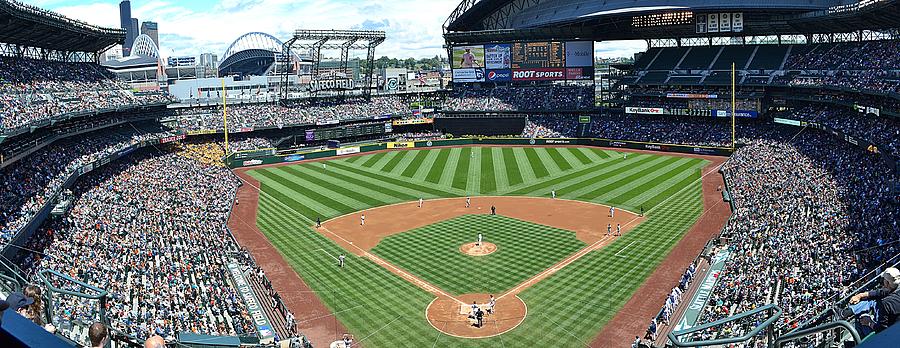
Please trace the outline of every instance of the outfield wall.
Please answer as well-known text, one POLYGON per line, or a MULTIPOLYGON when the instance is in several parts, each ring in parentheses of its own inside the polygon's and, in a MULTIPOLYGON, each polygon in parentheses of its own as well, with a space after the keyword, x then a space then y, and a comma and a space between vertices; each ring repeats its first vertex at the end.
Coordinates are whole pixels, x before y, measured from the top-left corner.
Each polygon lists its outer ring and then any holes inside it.
POLYGON ((578 138, 542 139, 510 138, 462 138, 453 139, 406 142, 393 142, 372 144, 319 151, 301 152, 254 157, 238 156, 232 155, 226 159, 226 164, 231 168, 248 167, 326 158, 343 156, 388 149, 403 149, 475 145, 518 145, 522 146, 541 145, 574 145, 617 148, 658 151, 689 154, 731 156, 732 148, 695 146, 639 142, 618 140, 578 138))

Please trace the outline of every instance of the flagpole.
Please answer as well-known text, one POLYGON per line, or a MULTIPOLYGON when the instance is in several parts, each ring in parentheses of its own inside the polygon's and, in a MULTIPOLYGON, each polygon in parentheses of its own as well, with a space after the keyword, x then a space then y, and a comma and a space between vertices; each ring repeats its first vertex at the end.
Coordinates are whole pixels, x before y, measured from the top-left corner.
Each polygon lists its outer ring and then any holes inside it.
POLYGON ((223 121, 224 125, 225 147, 225 154, 227 158, 229 151, 228 128, 227 121, 227 93, 225 87, 225 80, 223 77, 222 82, 223 108, 223 121))

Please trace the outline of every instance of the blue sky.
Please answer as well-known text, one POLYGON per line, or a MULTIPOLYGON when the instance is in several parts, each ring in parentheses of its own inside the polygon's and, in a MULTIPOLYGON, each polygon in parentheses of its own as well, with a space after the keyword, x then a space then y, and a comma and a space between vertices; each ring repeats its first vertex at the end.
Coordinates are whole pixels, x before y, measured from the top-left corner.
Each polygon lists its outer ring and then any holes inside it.
MULTIPOLYGON (((195 56, 207 51, 221 55, 232 41, 244 33, 258 31, 268 33, 285 40, 294 29, 374 29, 387 31, 387 39, 376 51, 376 55, 402 58, 411 57, 420 58, 446 54, 442 49, 441 25, 460 0, 207 0, 131 0, 132 16, 141 21, 151 20, 159 23, 160 51, 163 56, 195 56)), ((25 3, 55 11, 67 16, 100 26, 119 27, 118 0, 18 0, 25 3)), ((646 48, 642 41, 601 43, 597 45, 597 55, 601 57, 629 56, 646 48)), ((338 52, 324 52, 328 56, 336 56, 338 52)))

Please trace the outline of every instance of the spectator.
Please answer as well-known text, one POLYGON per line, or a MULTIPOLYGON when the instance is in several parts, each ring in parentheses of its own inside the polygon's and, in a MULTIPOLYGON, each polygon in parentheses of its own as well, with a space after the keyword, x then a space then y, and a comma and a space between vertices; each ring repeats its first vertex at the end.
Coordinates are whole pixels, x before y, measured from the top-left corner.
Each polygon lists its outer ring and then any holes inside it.
POLYGON ((109 337, 109 333, 105 325, 99 322, 94 322, 89 328, 88 333, 89 339, 91 343, 91 348, 105 348, 110 339, 109 337))
POLYGON ((872 291, 860 293, 853 296, 849 301, 853 313, 857 315, 864 315, 856 326, 861 336, 865 337, 868 333, 881 331, 897 322, 900 317, 900 291, 897 291, 900 286, 900 270, 892 267, 881 273, 882 283, 882 288, 872 291), (873 318, 866 313, 874 309, 875 317, 873 318))

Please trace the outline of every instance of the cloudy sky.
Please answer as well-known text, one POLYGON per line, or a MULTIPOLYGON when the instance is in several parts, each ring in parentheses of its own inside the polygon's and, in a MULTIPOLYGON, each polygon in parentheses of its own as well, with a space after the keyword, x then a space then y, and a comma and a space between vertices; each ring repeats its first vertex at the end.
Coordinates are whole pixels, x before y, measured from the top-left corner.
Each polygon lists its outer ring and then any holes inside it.
MULTIPOLYGON (((195 56, 207 51, 221 55, 232 41, 244 33, 257 31, 271 34, 280 39, 286 39, 294 29, 369 29, 386 31, 387 39, 376 51, 378 56, 423 58, 446 54, 442 51, 441 25, 460 0, 208 0, 132 0, 132 16, 141 22, 149 20, 159 22, 160 50, 162 56, 195 56)), ((107 27, 119 27, 118 0, 18 0, 25 3, 55 11, 72 18, 107 27)), ((596 47, 598 57, 614 57, 629 56, 646 48, 644 41, 599 43, 596 47)))

